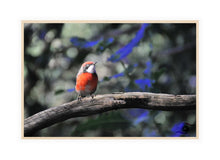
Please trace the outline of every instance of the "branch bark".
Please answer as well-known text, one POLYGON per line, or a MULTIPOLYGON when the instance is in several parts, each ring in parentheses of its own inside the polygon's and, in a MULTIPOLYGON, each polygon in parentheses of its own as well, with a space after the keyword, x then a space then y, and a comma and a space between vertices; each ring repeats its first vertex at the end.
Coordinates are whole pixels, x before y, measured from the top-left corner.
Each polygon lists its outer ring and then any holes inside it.
POLYGON ((131 108, 138 108, 154 110, 173 111, 192 110, 196 110, 196 95, 180 95, 164 94, 141 92, 130 92, 126 93, 121 93, 100 95, 96 96, 91 103, 91 98, 86 98, 82 99, 82 102, 77 102, 77 100, 55 107, 52 107, 44 111, 38 113, 32 116, 25 119, 24 122, 24 136, 32 136, 35 132, 59 122, 66 120, 70 118, 78 117, 87 116, 100 113, 105 112, 112 110, 131 108))

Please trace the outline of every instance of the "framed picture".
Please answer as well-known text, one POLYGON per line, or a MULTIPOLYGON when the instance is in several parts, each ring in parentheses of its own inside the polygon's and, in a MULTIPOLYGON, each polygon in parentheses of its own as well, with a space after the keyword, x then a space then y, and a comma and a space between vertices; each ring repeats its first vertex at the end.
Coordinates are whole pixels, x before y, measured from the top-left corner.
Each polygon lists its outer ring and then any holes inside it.
POLYGON ((192 138, 198 138, 198 103, 196 103, 198 95, 198 21, 22 21, 22 125, 22 138, 127 138, 192 138))

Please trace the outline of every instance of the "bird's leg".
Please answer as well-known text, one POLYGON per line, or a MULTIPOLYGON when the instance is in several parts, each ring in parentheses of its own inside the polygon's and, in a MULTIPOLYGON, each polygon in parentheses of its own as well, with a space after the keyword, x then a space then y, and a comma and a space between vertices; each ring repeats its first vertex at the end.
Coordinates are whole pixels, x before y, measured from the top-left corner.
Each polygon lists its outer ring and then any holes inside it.
POLYGON ((77 98, 78 102, 78 103, 82 101, 82 96, 79 94, 77 98))

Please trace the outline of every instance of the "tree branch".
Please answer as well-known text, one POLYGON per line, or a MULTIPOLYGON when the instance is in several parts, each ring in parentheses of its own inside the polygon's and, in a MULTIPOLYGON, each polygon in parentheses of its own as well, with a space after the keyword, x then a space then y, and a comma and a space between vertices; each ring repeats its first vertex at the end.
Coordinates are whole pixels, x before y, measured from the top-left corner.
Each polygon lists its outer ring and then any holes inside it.
POLYGON ((25 119, 24 122, 24 136, 32 136, 35 132, 59 122, 66 120, 70 118, 77 117, 87 116, 100 113, 105 112, 112 110, 130 108, 139 108, 155 110, 171 111, 192 110, 196 110, 196 95, 180 95, 164 94, 141 92, 130 92, 126 93, 109 94, 101 95, 96 96, 91 103, 91 98, 84 98, 81 103, 76 100, 56 107, 52 107, 44 111, 38 113, 32 116, 25 119))

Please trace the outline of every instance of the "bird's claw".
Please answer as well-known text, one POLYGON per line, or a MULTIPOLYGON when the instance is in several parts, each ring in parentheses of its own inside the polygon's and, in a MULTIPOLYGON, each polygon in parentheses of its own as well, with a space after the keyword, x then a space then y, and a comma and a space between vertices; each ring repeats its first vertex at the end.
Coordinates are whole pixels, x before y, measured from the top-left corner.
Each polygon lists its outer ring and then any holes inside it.
POLYGON ((78 103, 82 102, 82 96, 79 95, 77 98, 78 103))
POLYGON ((94 99, 95 95, 91 95, 92 100, 91 98, 90 102, 94 102, 94 99))

